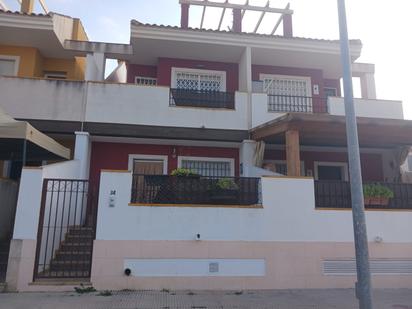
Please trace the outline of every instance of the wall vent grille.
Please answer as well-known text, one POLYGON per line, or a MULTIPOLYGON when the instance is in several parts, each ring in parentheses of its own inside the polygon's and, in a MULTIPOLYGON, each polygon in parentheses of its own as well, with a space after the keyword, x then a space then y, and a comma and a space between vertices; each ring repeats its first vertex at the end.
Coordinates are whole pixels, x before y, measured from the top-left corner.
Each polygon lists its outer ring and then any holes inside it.
MULTIPOLYGON (((371 259, 370 261, 371 275, 412 275, 412 259, 371 259)), ((356 275, 356 266, 355 259, 347 259, 345 260, 323 260, 323 275, 356 275)))

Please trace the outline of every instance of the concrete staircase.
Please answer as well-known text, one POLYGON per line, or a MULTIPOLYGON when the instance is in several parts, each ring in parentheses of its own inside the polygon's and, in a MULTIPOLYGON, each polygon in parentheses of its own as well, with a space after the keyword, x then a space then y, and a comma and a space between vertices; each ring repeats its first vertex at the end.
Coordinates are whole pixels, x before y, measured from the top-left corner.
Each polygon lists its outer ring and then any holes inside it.
POLYGON ((66 235, 64 240, 59 247, 50 263, 50 267, 47 271, 49 277, 83 278, 90 277, 91 261, 91 257, 93 248, 94 230, 90 227, 83 227, 75 226, 70 228, 66 235))

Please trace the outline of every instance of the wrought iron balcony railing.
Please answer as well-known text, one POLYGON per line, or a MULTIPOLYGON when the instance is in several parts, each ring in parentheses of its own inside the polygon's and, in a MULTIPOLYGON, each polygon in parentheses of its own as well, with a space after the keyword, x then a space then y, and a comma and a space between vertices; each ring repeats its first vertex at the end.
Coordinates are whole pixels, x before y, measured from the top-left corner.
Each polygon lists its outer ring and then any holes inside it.
POLYGON ((276 95, 272 94, 268 94, 268 111, 273 112, 292 112, 315 113, 327 113, 327 98, 323 98, 302 96, 276 95))
POLYGON ((148 175, 134 174, 133 176, 131 200, 132 203, 153 204, 176 204, 203 205, 260 205, 260 178, 234 177, 213 177, 191 176, 148 175))
POLYGON ((233 92, 207 91, 199 90, 177 89, 172 88, 170 91, 170 106, 197 107, 210 108, 235 109, 235 96, 233 92))
MULTIPOLYGON (((351 203, 350 186, 349 182, 338 181, 316 180, 315 183, 315 200, 316 208, 334 208, 351 209, 351 203)), ((383 205, 379 203, 375 204, 373 202, 370 204, 365 203, 365 208, 382 209, 396 209, 401 210, 403 209, 408 210, 412 209, 412 184, 400 183, 378 183, 393 191, 394 197, 389 199, 387 205, 383 205)))

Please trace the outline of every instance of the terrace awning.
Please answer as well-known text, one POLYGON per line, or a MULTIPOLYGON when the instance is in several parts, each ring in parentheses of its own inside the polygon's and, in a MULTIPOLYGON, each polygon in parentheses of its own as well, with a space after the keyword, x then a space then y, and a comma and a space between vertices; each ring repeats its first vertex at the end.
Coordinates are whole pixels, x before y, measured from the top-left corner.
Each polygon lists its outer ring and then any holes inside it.
MULTIPOLYGON (((289 113, 265 123, 252 129, 250 133, 252 138, 256 140, 263 140, 269 143, 278 143, 283 144, 285 141, 285 132, 292 130, 299 131, 299 139, 301 145, 325 146, 346 146, 346 128, 345 117, 341 116, 325 114, 289 113)), ((412 146, 412 120, 390 119, 359 117, 357 118, 359 141, 360 147, 392 148, 402 146, 412 146)))
MULTIPOLYGON (((273 120, 265 123, 254 128, 250 131, 251 138, 258 141, 264 141, 269 144, 286 144, 286 156, 288 176, 300 176, 300 145, 315 146, 330 146, 347 147, 346 134, 346 124, 344 116, 340 116, 323 114, 288 113, 273 120)), ((412 120, 358 117, 357 121, 359 141, 359 146, 366 148, 385 148, 396 150, 398 163, 401 164, 407 154, 409 149, 412 144, 412 120)))
POLYGON ((18 121, 13 118, 0 109, 0 160, 21 159, 24 155, 25 151, 28 155, 28 159, 37 160, 44 160, 54 158, 59 158, 70 159, 70 150, 36 129, 27 122, 25 121, 18 121))

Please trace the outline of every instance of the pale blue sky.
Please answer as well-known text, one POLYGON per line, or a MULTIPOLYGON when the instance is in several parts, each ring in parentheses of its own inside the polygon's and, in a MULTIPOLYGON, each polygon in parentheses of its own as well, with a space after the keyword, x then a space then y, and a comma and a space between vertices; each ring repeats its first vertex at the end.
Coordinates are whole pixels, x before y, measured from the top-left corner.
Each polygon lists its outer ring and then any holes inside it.
MULTIPOLYGON (((361 39, 364 45, 362 56, 358 61, 376 63, 376 78, 378 99, 399 99, 404 101, 405 113, 408 117, 412 119, 412 98, 411 89, 412 79, 409 72, 412 68, 412 20, 409 15, 412 10, 412 0, 393 0, 389 1, 377 0, 346 0, 349 26, 349 37, 361 39)), ((177 0, 45 0, 50 10, 81 19, 91 40, 96 41, 117 42, 128 43, 130 34, 130 19, 136 19, 143 22, 160 24, 179 25, 180 21, 180 7, 177 0)), ((336 0, 289 0, 294 11, 294 34, 297 36, 338 39, 337 11, 336 0)), ((219 15, 212 9, 205 15, 208 21, 206 25, 212 27, 218 23, 219 15)), ((200 10, 191 10, 191 26, 198 26, 200 21, 200 10)), ((2 0, 11 8, 17 9, 17 0, 2 0)), ((287 0, 271 0, 272 6, 284 6, 287 0)), ((267 0, 250 0, 251 4, 261 5, 265 4, 267 0)), ((254 27, 245 19, 244 28, 254 27)), ((234 3, 244 3, 244 0, 230 0, 234 3)), ((270 26, 265 27, 265 22, 261 30, 266 32, 270 26)), ((266 22, 273 25, 273 20, 268 19, 266 22)), ((227 23, 231 17, 227 12, 227 23)), ((36 12, 40 12, 40 8, 36 8, 36 12)))

